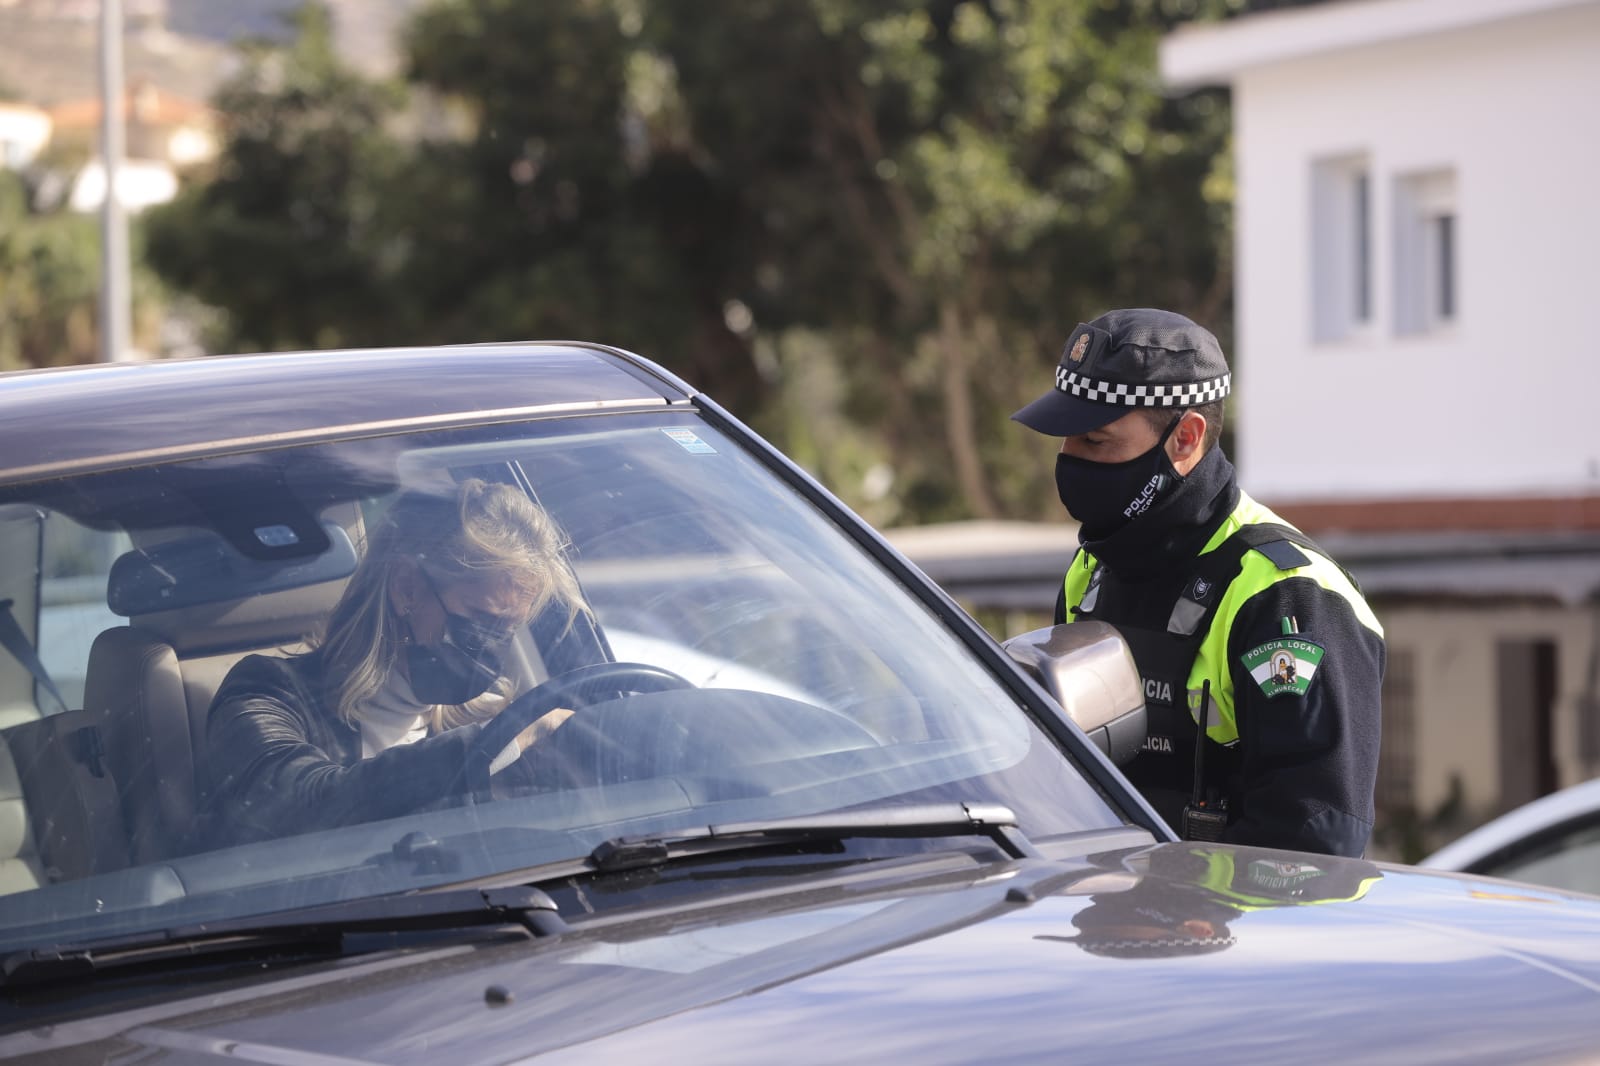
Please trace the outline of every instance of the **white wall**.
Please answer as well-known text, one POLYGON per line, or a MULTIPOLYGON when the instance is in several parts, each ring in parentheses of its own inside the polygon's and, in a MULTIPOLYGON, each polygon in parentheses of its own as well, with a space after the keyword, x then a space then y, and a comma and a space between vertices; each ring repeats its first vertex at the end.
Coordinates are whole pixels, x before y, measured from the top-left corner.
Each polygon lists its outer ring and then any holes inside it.
POLYGON ((32 163, 49 143, 52 131, 52 122, 47 114, 34 107, 0 105, 0 168, 20 169, 32 163))
POLYGON ((1600 3, 1460 31, 1244 71, 1234 80, 1238 229, 1235 456, 1249 490, 1272 501, 1595 493, 1600 484, 1600 110, 1600 3), (1338 341, 1312 342, 1311 160, 1365 153, 1373 180, 1373 326, 1367 332, 1338 341), (1393 298, 1392 178, 1401 173, 1453 168, 1458 216, 1459 309, 1455 323, 1438 333, 1396 337, 1393 298))
MULTIPOLYGON (((137 212, 154 205, 168 202, 176 197, 179 187, 177 176, 170 166, 162 162, 128 159, 118 165, 116 178, 117 198, 128 211, 137 212)), ((74 212, 87 213, 98 211, 104 202, 106 191, 106 168, 97 158, 85 165, 74 180, 69 198, 69 206, 74 212)))

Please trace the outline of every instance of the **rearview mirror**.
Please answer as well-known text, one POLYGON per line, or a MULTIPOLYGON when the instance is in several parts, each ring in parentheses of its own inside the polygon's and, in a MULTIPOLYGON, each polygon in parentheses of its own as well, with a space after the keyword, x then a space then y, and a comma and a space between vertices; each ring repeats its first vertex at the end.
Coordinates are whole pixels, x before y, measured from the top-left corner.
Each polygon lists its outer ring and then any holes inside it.
POLYGON ((1124 765, 1136 754, 1146 739, 1146 711, 1141 680, 1128 645, 1114 627, 1102 622, 1084 621, 1025 632, 1002 643, 1008 655, 1056 699, 1065 712, 1116 765, 1124 765))

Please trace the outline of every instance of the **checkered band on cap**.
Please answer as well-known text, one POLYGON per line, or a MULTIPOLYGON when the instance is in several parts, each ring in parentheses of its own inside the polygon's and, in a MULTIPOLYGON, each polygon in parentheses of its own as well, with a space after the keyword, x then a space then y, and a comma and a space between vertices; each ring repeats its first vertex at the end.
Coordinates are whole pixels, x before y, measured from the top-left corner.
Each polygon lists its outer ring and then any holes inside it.
POLYGON ((1199 382, 1168 385, 1131 385, 1093 379, 1063 367, 1057 367, 1055 387, 1060 391, 1091 402, 1134 407, 1185 407, 1198 406, 1217 401, 1227 396, 1230 390, 1231 374, 1199 382))

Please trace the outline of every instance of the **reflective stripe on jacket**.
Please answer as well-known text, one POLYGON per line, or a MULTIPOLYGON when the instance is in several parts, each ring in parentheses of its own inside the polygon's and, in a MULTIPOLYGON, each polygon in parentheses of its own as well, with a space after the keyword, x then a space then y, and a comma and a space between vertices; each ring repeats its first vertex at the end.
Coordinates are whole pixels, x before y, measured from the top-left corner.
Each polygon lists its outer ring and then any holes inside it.
MULTIPOLYGON (((1309 565, 1286 571, 1257 551, 1246 552, 1238 576, 1228 585, 1190 670, 1186 686, 1188 708, 1196 723, 1203 682, 1209 678, 1211 703, 1208 719, 1207 737, 1221 745, 1233 745, 1239 738, 1235 712, 1236 701, 1228 653, 1228 636, 1239 609, 1256 594, 1278 582, 1293 577, 1307 577, 1347 600, 1361 624, 1381 638, 1384 630, 1363 597, 1337 563, 1318 553, 1308 552, 1309 565)), ((1238 505, 1205 544, 1201 556, 1216 549, 1243 525, 1270 523, 1288 525, 1279 516, 1241 491, 1238 505)), ((1068 618, 1081 603, 1099 562, 1087 551, 1079 551, 1065 577, 1064 592, 1068 618)))

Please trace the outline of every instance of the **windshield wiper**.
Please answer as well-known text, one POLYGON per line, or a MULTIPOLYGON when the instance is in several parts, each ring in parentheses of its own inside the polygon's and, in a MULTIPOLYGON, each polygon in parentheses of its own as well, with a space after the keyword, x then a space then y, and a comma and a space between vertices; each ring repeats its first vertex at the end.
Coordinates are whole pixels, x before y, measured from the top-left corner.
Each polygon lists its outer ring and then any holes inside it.
POLYGON ((1012 858, 1038 857, 1039 853, 1017 827, 1017 817, 1010 808, 997 804, 948 803, 884 807, 762 821, 713 825, 667 835, 614 838, 599 845, 589 854, 589 868, 597 872, 611 872, 662 865, 684 857, 795 843, 830 843, 852 838, 929 838, 977 835, 989 838, 1012 858))
POLYGON ((78 978, 116 968, 219 954, 319 947, 336 948, 351 934, 396 933, 516 924, 537 936, 557 935, 568 928, 552 899, 539 888, 518 886, 486 889, 467 888, 428 893, 382 896, 217 922, 198 923, 102 940, 41 946, 11 952, 0 959, 0 985, 9 988, 78 978))

